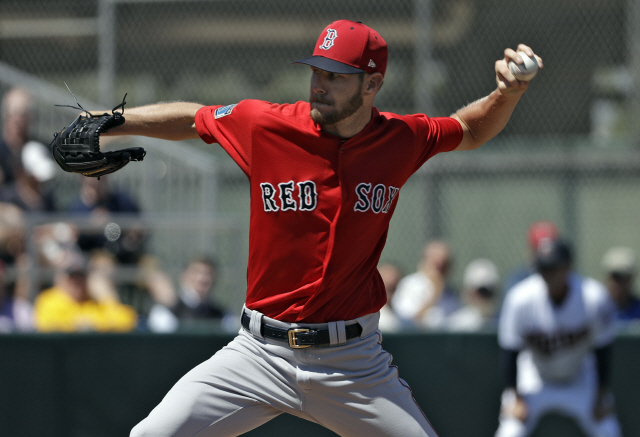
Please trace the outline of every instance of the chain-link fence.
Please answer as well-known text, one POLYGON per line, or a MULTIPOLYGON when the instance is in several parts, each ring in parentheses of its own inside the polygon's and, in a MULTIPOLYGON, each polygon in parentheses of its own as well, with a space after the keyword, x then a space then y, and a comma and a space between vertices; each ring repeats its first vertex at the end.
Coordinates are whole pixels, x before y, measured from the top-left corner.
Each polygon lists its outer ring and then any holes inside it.
MULTIPOLYGON (((185 100, 208 104, 230 104, 247 97, 287 103, 308 98, 309 69, 290 62, 310 54, 319 32, 332 20, 343 18, 359 20, 379 31, 389 44, 389 64, 384 86, 375 103, 381 110, 401 113, 424 112, 432 116, 447 115, 495 88, 493 65, 504 49, 525 42, 544 58, 545 69, 534 79, 504 132, 479 151, 439 155, 427 164, 403 187, 383 258, 397 262, 407 272, 413 270, 424 242, 439 236, 451 242, 456 261, 452 280, 459 283, 463 265, 479 256, 493 259, 504 274, 526 261, 526 229, 534 220, 552 219, 575 245, 579 267, 586 273, 601 278, 599 259, 609 246, 623 244, 640 250, 640 234, 636 231, 640 211, 640 160, 637 156, 640 107, 640 0, 544 0, 524 2, 501 0, 329 0, 325 1, 247 0, 175 1, 127 0, 1 0, 0 5, 0 66, 19 75, 0 74, 0 87, 23 85, 38 92, 40 118, 33 135, 47 143, 52 132, 68 122, 70 112, 57 108, 54 116, 52 104, 73 102, 62 84, 65 80, 81 101, 99 103, 104 109, 114 106, 128 92, 128 105, 135 106, 160 101, 185 100)), ((147 140, 148 159, 119 173, 110 180, 135 192, 148 214, 166 214, 167 221, 149 220, 156 236, 152 247, 167 265, 175 265, 200 243, 210 245, 233 275, 222 291, 229 304, 242 303, 248 226, 248 185, 243 174, 219 148, 198 142, 174 144, 147 140), (205 221, 227 220, 232 226, 201 226, 205 221), (176 215, 196 224, 180 228, 176 215)))

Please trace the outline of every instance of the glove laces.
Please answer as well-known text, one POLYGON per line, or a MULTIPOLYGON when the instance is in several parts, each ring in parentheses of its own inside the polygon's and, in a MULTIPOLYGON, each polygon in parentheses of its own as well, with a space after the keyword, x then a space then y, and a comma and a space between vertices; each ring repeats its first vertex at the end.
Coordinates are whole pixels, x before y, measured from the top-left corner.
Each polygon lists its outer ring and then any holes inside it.
MULTIPOLYGON (((76 102, 77 106, 67 105, 59 105, 57 104, 53 106, 62 107, 67 107, 85 112, 89 116, 92 118, 97 118, 101 116, 94 115, 90 112, 82 107, 78 101, 76 97, 70 89, 66 81, 64 83, 68 90, 71 94, 76 102)), ((115 116, 122 116, 124 113, 124 108, 126 104, 126 97, 128 93, 125 93, 122 102, 113 108, 111 112, 115 116), (122 110, 119 112, 115 112, 119 109, 122 110)))

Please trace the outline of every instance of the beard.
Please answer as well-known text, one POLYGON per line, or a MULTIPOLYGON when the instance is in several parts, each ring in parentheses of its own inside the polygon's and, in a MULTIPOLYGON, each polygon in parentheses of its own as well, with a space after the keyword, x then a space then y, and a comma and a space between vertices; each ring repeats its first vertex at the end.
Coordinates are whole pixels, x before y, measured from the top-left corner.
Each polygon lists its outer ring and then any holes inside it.
MULTIPOLYGON (((319 125, 332 125, 349 117, 362 107, 363 103, 363 98, 359 89, 347 101, 342 109, 334 108, 322 114, 318 109, 313 108, 310 112, 310 115, 313 121, 319 125)), ((318 94, 311 94, 310 102, 324 103, 329 105, 334 104, 318 94)))

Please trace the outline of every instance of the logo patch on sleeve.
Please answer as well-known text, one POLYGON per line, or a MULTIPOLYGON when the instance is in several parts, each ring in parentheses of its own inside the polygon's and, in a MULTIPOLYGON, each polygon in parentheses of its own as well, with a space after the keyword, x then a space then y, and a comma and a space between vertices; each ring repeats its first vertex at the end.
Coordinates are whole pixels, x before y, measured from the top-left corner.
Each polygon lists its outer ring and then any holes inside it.
POLYGON ((215 119, 218 119, 225 116, 230 115, 233 109, 237 104, 231 104, 233 105, 229 105, 222 107, 221 107, 215 110, 214 115, 215 119))

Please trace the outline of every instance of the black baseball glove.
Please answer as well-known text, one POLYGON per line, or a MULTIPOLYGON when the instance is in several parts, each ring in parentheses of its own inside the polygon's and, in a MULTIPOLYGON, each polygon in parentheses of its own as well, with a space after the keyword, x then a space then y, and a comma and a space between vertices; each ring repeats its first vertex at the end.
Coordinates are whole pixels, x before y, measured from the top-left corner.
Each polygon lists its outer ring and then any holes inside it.
POLYGON ((137 147, 105 152, 100 152, 100 134, 107 132, 111 128, 122 125, 125 121, 124 115, 123 117, 126 95, 123 102, 115 107, 110 114, 94 115, 87 111, 78 104, 78 108, 71 106, 70 107, 84 111, 86 115, 80 115, 67 127, 56 133, 50 145, 54 159, 62 169, 68 172, 76 173, 91 177, 99 177, 116 171, 122 168, 131 161, 142 161, 146 153, 143 148, 137 147))

